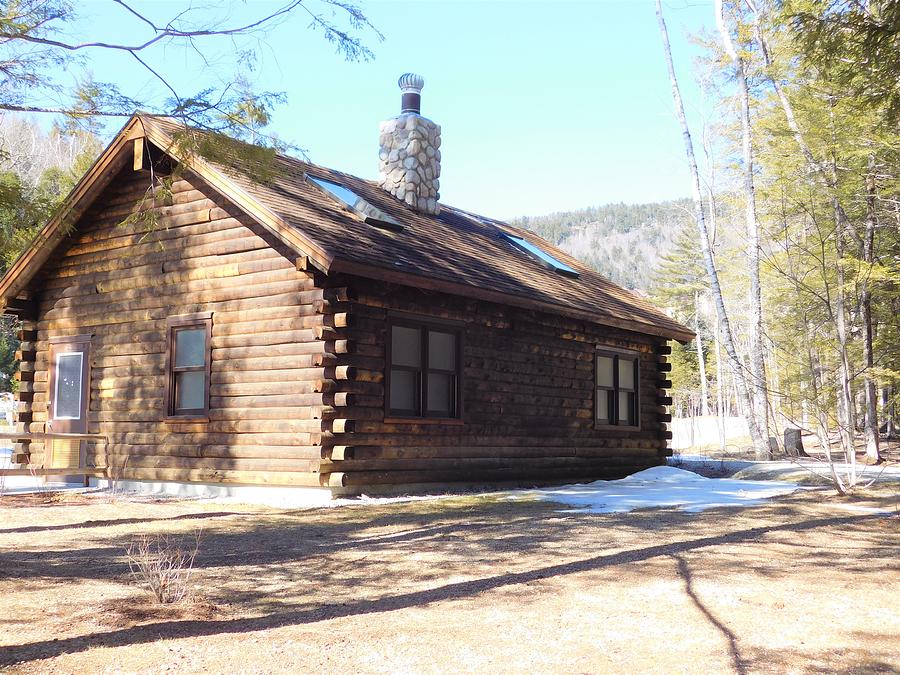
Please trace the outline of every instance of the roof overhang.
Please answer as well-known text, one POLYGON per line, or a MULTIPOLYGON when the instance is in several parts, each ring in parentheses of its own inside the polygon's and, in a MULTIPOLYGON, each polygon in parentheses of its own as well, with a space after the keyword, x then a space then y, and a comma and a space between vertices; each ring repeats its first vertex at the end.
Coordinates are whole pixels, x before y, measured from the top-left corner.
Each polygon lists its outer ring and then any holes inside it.
POLYGON ((679 330, 645 322, 587 312, 564 304, 548 302, 494 290, 346 260, 326 250, 243 190, 221 170, 195 154, 180 151, 178 141, 149 115, 133 115, 81 179, 27 249, 14 262, 0 281, 0 311, 18 313, 32 306, 26 292, 28 285, 82 216, 119 171, 136 158, 136 140, 145 138, 198 176, 261 225, 297 256, 295 262, 298 269, 328 274, 340 272, 366 278, 469 297, 502 304, 562 315, 599 324, 687 343, 696 337, 690 329, 679 330))
POLYGON ((687 343, 694 339, 695 334, 688 330, 683 331, 669 330, 654 324, 600 315, 564 305, 542 301, 479 287, 426 277, 410 273, 334 258, 328 272, 351 274, 355 276, 456 295, 474 298, 490 302, 561 315, 602 325, 687 343))

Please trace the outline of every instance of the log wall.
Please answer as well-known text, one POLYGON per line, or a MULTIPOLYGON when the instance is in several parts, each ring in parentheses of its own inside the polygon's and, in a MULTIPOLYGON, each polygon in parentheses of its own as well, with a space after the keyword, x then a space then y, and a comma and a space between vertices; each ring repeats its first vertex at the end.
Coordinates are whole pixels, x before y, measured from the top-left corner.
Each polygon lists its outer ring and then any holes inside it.
MULTIPOLYGON (((36 323, 25 325, 33 350, 21 367, 19 431, 43 432, 48 418, 48 339, 62 335, 92 334, 89 432, 107 435, 109 444, 88 444, 87 465, 107 468, 112 475, 124 479, 189 481, 318 486, 323 397, 315 391, 315 382, 325 374, 319 361, 325 345, 318 337, 324 318, 314 304, 324 296, 310 274, 296 270, 293 255, 194 176, 175 183, 168 203, 153 205, 159 219, 149 232, 147 222, 122 227, 121 221, 133 211, 150 184, 149 172, 127 169, 113 181, 33 284, 39 309, 36 323), (208 422, 174 422, 165 420, 166 317, 212 311, 210 413, 208 422)), ((21 447, 17 458, 37 467, 46 462, 42 444, 21 447)))
MULTIPOLYGON (((159 219, 150 232, 144 224, 120 225, 147 191, 149 173, 128 168, 116 177, 29 288, 35 311, 22 325, 18 432, 45 432, 48 415, 48 339, 67 335, 92 334, 89 432, 108 436, 108 444, 87 444, 87 465, 106 468, 114 478, 139 480, 321 486, 358 491, 373 485, 562 481, 618 477, 663 462, 669 444, 666 345, 658 338, 543 313, 340 275, 326 279, 305 268, 295 255, 192 175, 176 182, 166 204, 151 204, 159 219), (395 312, 463 322, 463 422, 386 421, 384 411, 385 340, 388 317, 395 312), (210 414, 207 422, 165 421, 166 318, 170 316, 212 311, 210 414), (596 429, 593 420, 593 356, 598 345, 640 352, 640 431, 596 429)), ((16 460, 37 469, 45 464, 43 443, 17 445, 16 460)))
POLYGON ((665 341, 657 338, 547 314, 348 277, 331 281, 350 289, 346 301, 332 306, 343 318, 331 337, 344 353, 327 356, 340 377, 320 383, 340 399, 343 407, 333 409, 333 423, 323 439, 322 482, 326 485, 349 488, 378 484, 529 481, 616 478, 663 462, 668 453, 667 370, 665 341), (385 342, 388 317, 395 312, 463 322, 463 423, 425 421, 385 422, 384 409, 385 342), (593 418, 594 353, 598 345, 640 352, 640 431, 595 429, 593 418))

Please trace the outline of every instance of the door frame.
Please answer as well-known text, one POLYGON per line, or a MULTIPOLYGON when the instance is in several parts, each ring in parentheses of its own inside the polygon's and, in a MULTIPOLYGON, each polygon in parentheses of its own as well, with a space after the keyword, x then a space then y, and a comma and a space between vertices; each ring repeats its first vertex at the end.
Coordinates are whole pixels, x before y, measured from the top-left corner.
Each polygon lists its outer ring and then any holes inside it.
MULTIPOLYGON (((90 363, 92 335, 78 335, 49 338, 48 410, 47 421, 47 432, 52 433, 88 433, 88 416, 90 408, 90 380, 91 370, 90 363), (55 419, 56 395, 56 379, 58 355, 67 353, 82 353, 81 374, 82 381, 80 417, 76 419, 55 419)), ((53 466, 53 440, 48 438, 46 466, 53 466)), ((85 462, 83 441, 79 441, 79 468, 83 468, 85 462)))

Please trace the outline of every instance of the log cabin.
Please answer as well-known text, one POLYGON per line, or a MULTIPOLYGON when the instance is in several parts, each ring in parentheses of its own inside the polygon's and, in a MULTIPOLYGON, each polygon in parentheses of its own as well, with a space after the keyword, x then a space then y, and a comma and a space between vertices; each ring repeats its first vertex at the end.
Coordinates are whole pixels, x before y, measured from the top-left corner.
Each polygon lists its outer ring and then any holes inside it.
POLYGON ((434 490, 463 485, 540 484, 614 478, 664 462, 669 451, 668 340, 689 341, 692 331, 531 232, 440 203, 440 127, 420 114, 422 77, 401 76, 401 114, 381 124, 378 180, 367 180, 274 153, 264 176, 237 152, 228 161, 193 150, 180 138, 186 127, 171 119, 137 114, 127 122, 33 242, 0 281, 2 310, 19 318, 18 424, 14 458, 20 470, 83 474, 143 489, 196 494, 238 494, 241 487, 293 490, 308 495, 434 490))

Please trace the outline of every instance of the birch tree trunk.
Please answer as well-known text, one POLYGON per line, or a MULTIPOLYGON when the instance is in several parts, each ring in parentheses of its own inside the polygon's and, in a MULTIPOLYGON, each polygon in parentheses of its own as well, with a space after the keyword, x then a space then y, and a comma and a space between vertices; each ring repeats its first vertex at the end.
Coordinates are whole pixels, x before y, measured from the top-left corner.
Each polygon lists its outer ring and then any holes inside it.
POLYGON ((697 353, 701 392, 701 409, 700 411, 702 416, 709 416, 709 398, 706 367, 702 341, 699 323, 699 303, 698 292, 695 290, 695 325, 696 333, 695 344, 697 353))
MULTIPOLYGON (((723 299, 717 271, 709 242, 709 238, 702 201, 699 173, 694 152, 693 145, 675 72, 666 25, 662 13, 661 0, 656 0, 656 10, 671 87, 675 111, 681 127, 687 161, 692 180, 691 185, 700 245, 720 325, 723 345, 733 365, 736 388, 747 412, 751 409, 749 394, 743 365, 738 356, 723 299)), ((746 414, 747 421, 754 447, 760 447, 768 441, 762 434, 752 414, 746 414)))
POLYGON ((871 291, 869 280, 874 259, 874 242, 877 225, 875 172, 875 157, 869 156, 869 173, 866 177, 866 220, 863 241, 863 260, 868 268, 862 281, 860 311, 863 324, 864 356, 865 368, 864 379, 865 401, 865 423, 864 430, 866 446, 866 459, 868 463, 876 463, 880 461, 879 432, 877 409, 877 396, 876 383, 872 375, 874 364, 873 335, 873 324, 871 306, 871 291))
POLYGON ((763 339, 763 321, 760 274, 760 243, 754 179, 754 156, 751 131, 750 110, 750 99, 744 60, 735 48, 726 20, 723 0, 716 0, 716 20, 725 51, 734 64, 739 94, 742 137, 743 171, 743 186, 745 202, 745 220, 747 236, 747 264, 750 283, 749 294, 750 319, 749 324, 749 348, 752 391, 752 414, 763 437, 764 445, 754 442, 757 459, 769 459, 767 385, 763 339))
MULTIPOLYGON (((849 358, 849 333, 847 325, 847 315, 845 262, 845 236, 849 224, 835 195, 832 200, 835 219, 837 286, 835 294, 835 312, 840 364, 839 374, 840 386, 840 395, 838 410, 842 417, 840 427, 842 445, 851 469, 850 488, 855 484, 855 448, 856 426, 855 403, 853 398, 851 382, 852 376, 849 358)), ((833 162, 832 169, 836 180, 836 167, 833 162)))
POLYGON ((790 130, 804 158, 811 173, 818 176, 831 194, 835 223, 837 285, 834 313, 840 361, 838 410, 841 439, 851 469, 850 488, 855 483, 855 415, 851 384, 852 378, 848 350, 848 332, 846 324, 845 275, 843 264, 845 235, 851 228, 851 223, 838 197, 836 160, 832 156, 830 164, 817 160, 797 120, 792 106, 782 85, 772 73, 773 64, 762 27, 761 16, 756 0, 746 0, 753 16, 753 27, 765 68, 767 78, 775 91, 790 130))
POLYGON ((725 395, 724 391, 725 385, 723 378, 721 350, 721 346, 719 338, 719 332, 718 319, 716 316, 715 337, 716 369, 717 389, 718 424, 719 428, 720 446, 723 453, 726 451, 725 410, 725 395))

